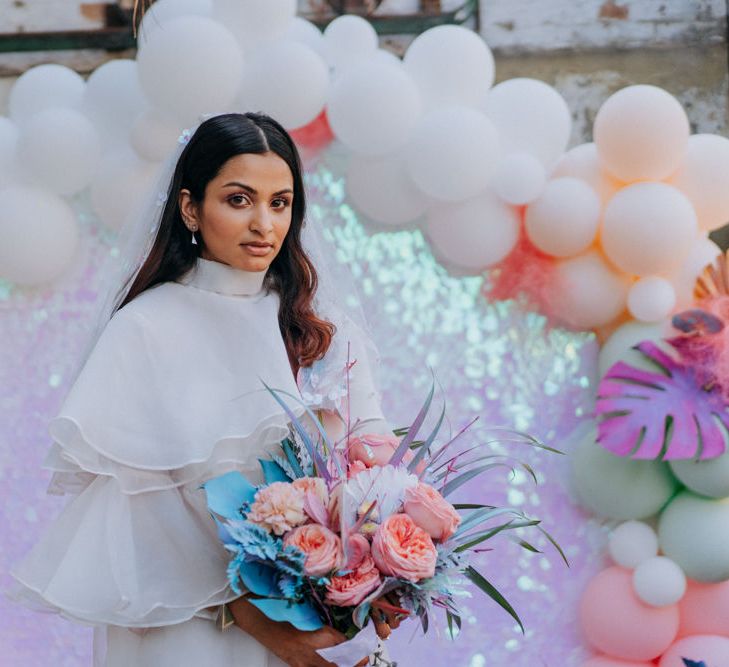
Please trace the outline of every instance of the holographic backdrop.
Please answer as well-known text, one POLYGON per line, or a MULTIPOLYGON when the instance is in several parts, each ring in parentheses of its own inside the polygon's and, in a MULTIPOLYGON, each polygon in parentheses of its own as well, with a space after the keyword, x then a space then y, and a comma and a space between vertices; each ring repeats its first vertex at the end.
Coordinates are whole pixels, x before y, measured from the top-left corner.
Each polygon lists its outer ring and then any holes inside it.
MULTIPOLYGON (((380 379, 385 413, 395 427, 409 424, 430 388, 432 367, 437 381, 436 406, 445 398, 451 427, 455 433, 477 414, 481 425, 514 427, 529 432, 556 448, 567 449, 566 437, 592 408, 596 377, 597 345, 592 335, 548 327, 545 318, 512 301, 489 303, 481 294, 483 277, 453 277, 436 262, 423 235, 417 229, 377 231, 347 203, 344 179, 346 154, 337 143, 307 162, 309 221, 322 224, 337 260, 351 269, 361 291, 361 301, 382 356, 380 379)), ((533 532, 528 539, 544 553, 530 553, 504 538, 487 543, 495 549, 480 554, 476 565, 516 608, 526 627, 525 635, 502 609, 475 589, 473 598, 463 600, 463 627, 459 637, 449 639, 444 620, 438 635, 433 628, 424 639, 417 623, 408 620, 388 642, 391 654, 401 667, 426 664, 430 667, 577 667, 586 655, 576 619, 579 596, 588 579, 602 565, 606 529, 575 506, 569 490, 567 457, 529 448, 522 444, 498 443, 493 446, 527 461, 536 471, 540 484, 535 487, 526 474, 492 474, 487 485, 465 487, 457 499, 509 504, 538 517, 564 548, 571 565, 568 569, 545 539, 533 532)), ((50 442, 44 426, 60 406, 74 359, 85 337, 89 314, 96 297, 95 276, 116 251, 113 236, 98 227, 83 196, 75 200, 84 233, 77 265, 61 284, 29 291, 0 280, 3 344, 0 349, 3 413, 0 448, 1 588, 7 587, 9 565, 18 560, 62 507, 66 500, 45 494, 49 473, 40 467, 50 442)), ((91 665, 91 630, 49 614, 38 614, 0 598, 0 664, 17 666, 87 667, 91 665)))

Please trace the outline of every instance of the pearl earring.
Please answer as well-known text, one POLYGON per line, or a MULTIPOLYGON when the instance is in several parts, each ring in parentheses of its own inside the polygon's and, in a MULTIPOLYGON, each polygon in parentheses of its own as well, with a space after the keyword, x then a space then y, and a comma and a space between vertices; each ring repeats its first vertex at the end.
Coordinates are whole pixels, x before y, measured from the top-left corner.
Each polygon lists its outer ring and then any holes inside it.
MULTIPOLYGON (((192 234, 191 239, 191 243, 195 245, 198 245, 194 232, 197 230, 196 226, 191 228, 187 228, 191 231, 192 234)), ((189 219, 185 218, 184 217, 184 221, 187 226, 188 220, 189 219)))

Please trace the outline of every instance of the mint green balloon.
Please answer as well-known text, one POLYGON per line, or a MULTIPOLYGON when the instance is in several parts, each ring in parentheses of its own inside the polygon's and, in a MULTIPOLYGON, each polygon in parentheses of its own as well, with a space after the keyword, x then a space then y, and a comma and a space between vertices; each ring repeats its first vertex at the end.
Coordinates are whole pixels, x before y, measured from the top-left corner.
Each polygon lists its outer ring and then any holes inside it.
POLYGON ((570 454, 577 496, 584 507, 601 517, 624 520, 647 518, 658 513, 679 486, 667 464, 659 461, 641 461, 619 457, 609 452, 596 443, 593 431, 580 440, 570 454))

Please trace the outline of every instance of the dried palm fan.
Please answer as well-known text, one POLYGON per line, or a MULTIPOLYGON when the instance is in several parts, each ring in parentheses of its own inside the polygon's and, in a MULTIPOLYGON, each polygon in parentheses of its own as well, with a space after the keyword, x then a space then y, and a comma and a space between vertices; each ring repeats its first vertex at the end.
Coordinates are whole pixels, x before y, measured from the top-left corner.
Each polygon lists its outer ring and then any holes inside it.
POLYGON ((694 288, 694 296, 698 302, 711 297, 724 296, 729 296, 729 251, 716 258, 713 263, 707 265, 697 279, 694 288))

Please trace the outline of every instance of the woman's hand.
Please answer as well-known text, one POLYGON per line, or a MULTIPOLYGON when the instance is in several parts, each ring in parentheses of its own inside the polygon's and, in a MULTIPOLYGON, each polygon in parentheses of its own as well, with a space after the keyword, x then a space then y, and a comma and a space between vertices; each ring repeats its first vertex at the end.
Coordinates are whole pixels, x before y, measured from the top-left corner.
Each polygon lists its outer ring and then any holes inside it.
POLYGON ((386 640, 390 635, 393 630, 399 627, 401 620, 407 616, 407 612, 399 607, 397 601, 386 595, 372 602, 371 616, 375 624, 375 628, 378 635, 382 640, 386 640))
MULTIPOLYGON (((334 646, 345 641, 347 637, 333 628, 325 626, 315 631, 301 631, 287 622, 272 621, 256 607, 243 597, 227 604, 239 628, 251 635, 290 667, 332 667, 333 663, 326 660, 317 653, 317 649, 334 646)), ((355 667, 365 667, 369 659, 365 656, 355 667)))

